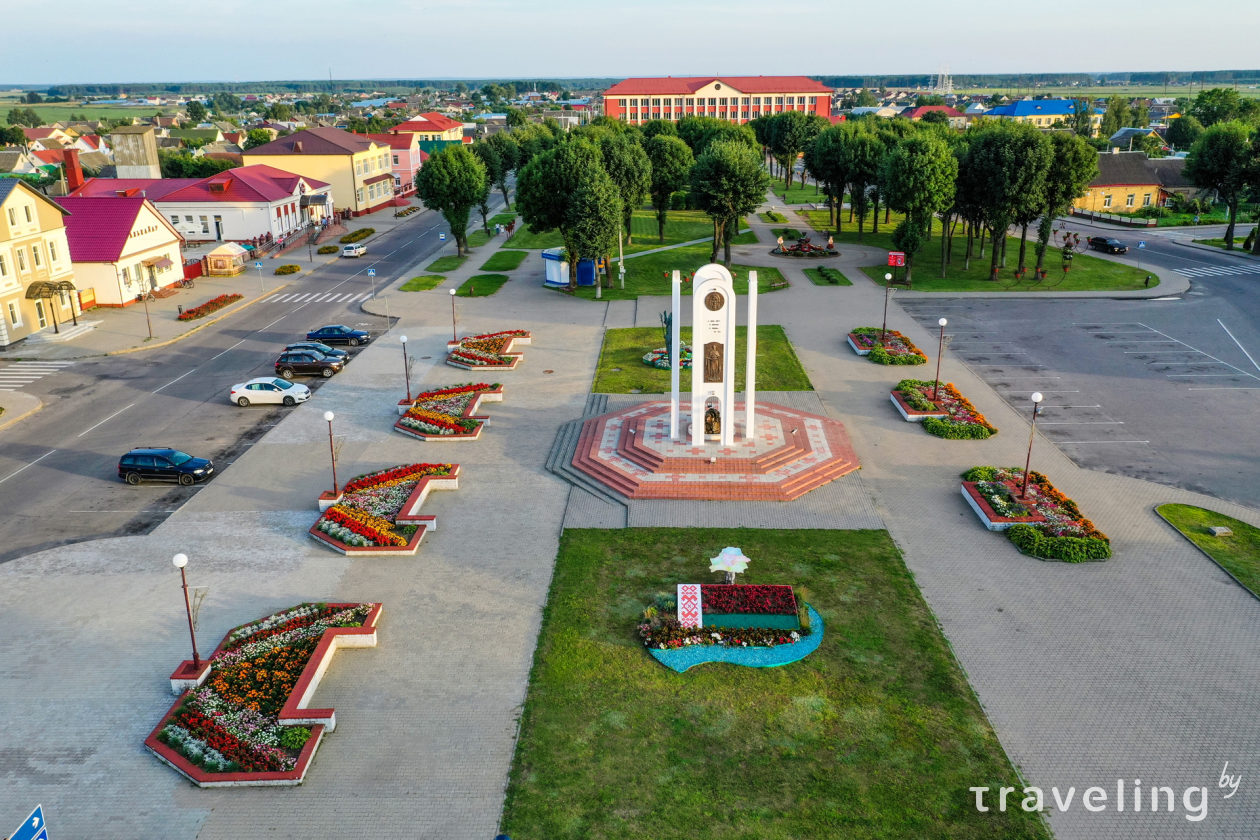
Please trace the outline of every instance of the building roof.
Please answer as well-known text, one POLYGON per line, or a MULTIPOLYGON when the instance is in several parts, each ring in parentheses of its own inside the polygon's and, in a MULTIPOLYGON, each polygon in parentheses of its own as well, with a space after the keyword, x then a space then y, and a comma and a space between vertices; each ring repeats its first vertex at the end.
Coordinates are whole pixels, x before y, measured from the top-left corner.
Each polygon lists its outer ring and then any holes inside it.
POLYGON ((1075 102, 1069 99, 1051 99, 1049 100, 1023 100, 995 107, 986 112, 986 116, 1002 117, 1057 116, 1065 116, 1074 114, 1075 102))
POLYGON ((384 173, 379 175, 368 178, 363 181, 364 185, 376 183, 388 180, 392 181, 394 176, 389 173, 384 173))
POLYGON ((99 151, 102 148, 103 138, 98 135, 92 134, 84 134, 79 137, 83 142, 99 151))
POLYGON ((391 129, 390 133, 401 132, 424 133, 422 132, 441 133, 463 125, 461 122, 449 118, 438 112, 425 112, 416 117, 400 124, 391 129))
POLYGON ((1099 153, 1099 173, 1090 183, 1090 187, 1138 185, 1154 185, 1161 184, 1159 173, 1143 151, 1133 152, 1099 153))
POLYGON ((150 125, 124 125, 111 129, 110 134, 141 134, 154 131, 154 127, 150 125))
POLYGON ((368 138, 335 128, 317 127, 302 130, 249 150, 248 155, 290 155, 297 154, 320 155, 349 155, 368 150, 373 142, 368 138))
POLYGON ((1114 145, 1118 145, 1127 143, 1131 137, 1139 137, 1148 136, 1153 134, 1158 136, 1158 132, 1154 128, 1127 127, 1120 129, 1109 138, 1109 142, 1114 145))
POLYGON ((199 139, 216 140, 222 133, 216 128, 212 129, 171 129, 168 133, 169 136, 183 139, 199 139))
POLYGON ((300 176, 271 166, 256 164, 250 166, 235 168, 195 182, 162 197, 162 202, 201 202, 210 201, 233 202, 273 202, 291 197, 298 189, 299 183, 305 181, 309 190, 319 190, 331 186, 324 182, 300 176))
POLYGON ((918 106, 909 108, 901 112, 899 116, 913 120, 920 119, 928 112, 940 112, 945 113, 948 118, 959 118, 965 116, 950 106, 938 105, 929 105, 927 106, 918 106))
POLYGON ((72 197, 144 197, 156 201, 175 191, 196 183, 201 179, 137 179, 91 178, 72 194, 72 197))
POLYGON ((55 132, 59 129, 45 127, 37 128, 23 128, 23 132, 28 141, 42 140, 51 136, 55 132))
POLYGON ((5 150, 0 150, 0 172, 5 173, 12 173, 24 159, 30 162, 26 152, 19 150, 5 150))
POLYGON ((1160 185, 1167 188, 1186 188, 1195 186, 1184 174, 1184 168, 1188 159, 1184 157, 1167 157, 1150 160, 1149 163, 1158 177, 1160 185))
POLYGON ((370 134, 364 135, 380 144, 387 145, 392 149, 397 150, 409 150, 416 143, 415 134, 411 132, 403 132, 395 134, 370 134))
MULTIPOLYGON (((140 197, 116 198, 69 196, 57 201, 69 214, 64 221, 72 262, 115 262, 120 258, 129 236, 135 228, 137 217, 148 200, 140 197)), ((154 215, 162 218, 155 209, 154 215)), ((178 238, 173 232, 171 238, 178 238)))
POLYGON ((719 77, 698 77, 629 78, 604 91, 604 96, 621 96, 692 93, 714 82, 723 82, 741 93, 757 94, 794 92, 828 94, 833 90, 817 81, 804 76, 791 76, 719 77))
POLYGON ((18 190, 21 185, 25 185, 28 192, 33 196, 47 202, 64 215, 66 215, 67 211, 42 193, 26 184, 24 180, 20 178, 2 178, 0 181, 0 204, 3 204, 13 192, 18 190))

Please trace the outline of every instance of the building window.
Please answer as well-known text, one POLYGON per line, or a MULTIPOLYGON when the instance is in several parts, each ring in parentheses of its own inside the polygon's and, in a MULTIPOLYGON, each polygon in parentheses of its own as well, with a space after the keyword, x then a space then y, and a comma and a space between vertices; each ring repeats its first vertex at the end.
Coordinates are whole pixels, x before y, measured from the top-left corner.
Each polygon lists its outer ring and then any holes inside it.
POLYGON ((169 217, 174 225, 178 226, 180 222, 180 219, 178 215, 173 215, 169 217))
POLYGON ((398 165, 399 163, 399 158, 396 154, 392 156, 392 161, 393 165, 398 165))
POLYGON ((708 104, 711 108, 712 107, 716 106, 717 102, 717 98, 709 98, 708 100, 708 104))
POLYGON ((630 100, 630 105, 634 107, 638 107, 638 100, 637 98, 633 98, 631 99, 630 100))
POLYGON ((1104 195, 1103 206, 1108 208, 1112 206, 1112 195, 1104 195))
POLYGON ((8 208, 8 217, 10 225, 15 225, 17 224, 15 212, 15 208, 8 208))
POLYGON ((35 308, 40 329, 47 327, 47 323, 42 300, 37 300, 35 303, 35 308))
POLYGON ((16 302, 8 302, 8 308, 9 318, 12 325, 18 328, 22 324, 19 310, 17 306, 16 302))
POLYGON ((360 188, 356 190, 356 201, 361 204, 364 200, 363 190, 364 189, 360 188))
POLYGON ((65 309, 69 308, 69 301, 67 296, 64 291, 59 293, 61 305, 62 308, 65 309))
POLYGON ((652 101, 652 105, 655 107, 659 107, 661 104, 661 100, 658 98, 654 98, 652 101))
POLYGON ((30 224, 33 220, 30 205, 25 205, 24 209, 26 220, 30 224))
POLYGON ((15 250, 19 270, 23 272, 27 271, 27 269, 24 251, 19 248, 15 250))
POLYGON ((1135 194, 1128 194, 1126 198, 1126 207, 1130 207, 1134 206, 1135 202, 1135 194))
POLYGON ((784 104, 784 98, 781 96, 775 98, 775 104, 780 105, 784 104))
POLYGON ((0 277, 7 277, 8 274, 6 262, 3 255, 0 255, 0 277))
POLYGON ((692 98, 686 98, 686 105, 689 106, 693 106, 694 104, 694 99, 692 98))
POLYGON ((126 266, 121 269, 121 279, 125 285, 131 285, 131 280, 129 274, 129 270, 126 266))
POLYGON ((209 234, 209 229, 208 220, 206 216, 200 216, 199 219, 201 226, 201 230, 203 234, 209 234))
POLYGON ((1143 206, 1150 206, 1152 202, 1152 195, 1149 193, 1144 194, 1143 206))
POLYGON ((674 107, 683 107, 683 98, 674 98, 674 107))
POLYGON ((34 267, 38 268, 41 267, 42 263, 40 252, 37 244, 32 244, 31 247, 34 267))
POLYGON ((718 100, 720 105, 725 107, 728 103, 728 98, 726 97, 722 97, 718 100))

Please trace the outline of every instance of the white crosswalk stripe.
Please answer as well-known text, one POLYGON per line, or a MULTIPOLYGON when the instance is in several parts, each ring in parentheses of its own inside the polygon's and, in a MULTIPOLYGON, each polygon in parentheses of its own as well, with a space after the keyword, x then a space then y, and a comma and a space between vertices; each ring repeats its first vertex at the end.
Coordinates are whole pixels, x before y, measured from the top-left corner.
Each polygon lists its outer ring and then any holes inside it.
POLYGON ((0 391, 13 391, 30 384, 45 376, 54 374, 73 365, 75 362, 28 362, 16 362, 0 367, 0 391))
POLYGON ((1260 266, 1205 266, 1198 267, 1175 269, 1176 272, 1188 277, 1260 274, 1260 266))

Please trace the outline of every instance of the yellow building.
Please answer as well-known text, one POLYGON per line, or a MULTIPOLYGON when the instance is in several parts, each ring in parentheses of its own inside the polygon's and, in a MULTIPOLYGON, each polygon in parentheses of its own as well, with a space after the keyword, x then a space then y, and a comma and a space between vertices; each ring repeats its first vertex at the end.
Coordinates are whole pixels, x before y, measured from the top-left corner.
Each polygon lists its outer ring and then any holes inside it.
POLYGON ((19 179, 0 179, 0 346, 8 346, 48 327, 70 320, 79 313, 74 287, 74 275, 63 217, 66 211, 19 179), (64 290, 42 297, 27 298, 40 290, 53 288, 44 284, 57 284, 64 290))
POLYGON ((335 210, 353 216, 360 216, 389 206, 395 197, 390 145, 335 128, 321 127, 306 129, 243 152, 244 165, 262 164, 331 184, 335 210))
MULTIPOLYGON (((1042 129, 1067 126, 1073 119, 1076 101, 1068 99, 1049 99, 1047 100, 1022 100, 993 108, 981 115, 986 118, 1028 123, 1042 129)), ((1093 109, 1090 116, 1091 136, 1098 136, 1101 126, 1103 115, 1098 109, 1093 109)))
POLYGON ((1114 149, 1112 153, 1099 154, 1099 173, 1090 183, 1085 194, 1074 201, 1074 208, 1097 213, 1130 214, 1147 207, 1166 205, 1174 193, 1190 195, 1196 192, 1182 174, 1185 158, 1170 158, 1150 160, 1144 151, 1124 152, 1114 149))

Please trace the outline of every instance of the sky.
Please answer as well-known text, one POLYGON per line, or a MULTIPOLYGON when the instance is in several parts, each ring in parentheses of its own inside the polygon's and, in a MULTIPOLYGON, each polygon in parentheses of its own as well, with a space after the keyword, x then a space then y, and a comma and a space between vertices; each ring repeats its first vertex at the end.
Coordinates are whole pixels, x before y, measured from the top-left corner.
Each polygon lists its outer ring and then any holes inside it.
POLYGON ((628 0, 612 3, 595 0, 370 0, 219 0, 213 4, 114 0, 90 12, 82 25, 50 20, 47 4, 0 0, 0 18, 9 34, 40 32, 39 37, 9 37, 0 56, 0 84, 35 84, 306 79, 334 78, 552 78, 684 75, 769 75, 930 74, 946 64, 954 74, 1249 69, 1260 65, 1255 39, 1260 10, 1252 0, 1213 0, 1209 10, 1192 0, 1063 0, 1050 4, 997 3, 990 0, 895 0, 787 5, 747 0, 628 0))

